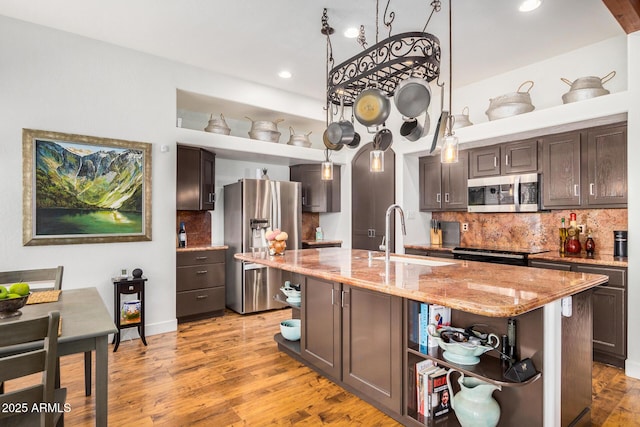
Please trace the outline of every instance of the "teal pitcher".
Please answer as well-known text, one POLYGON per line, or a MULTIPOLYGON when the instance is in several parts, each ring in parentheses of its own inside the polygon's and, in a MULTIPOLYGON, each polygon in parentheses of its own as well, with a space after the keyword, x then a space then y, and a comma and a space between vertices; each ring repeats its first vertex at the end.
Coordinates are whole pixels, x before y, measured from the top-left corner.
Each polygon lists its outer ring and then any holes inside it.
POLYGON ((450 396, 452 396, 451 402, 451 406, 462 427, 495 427, 498 423, 500 416, 500 407, 498 403, 492 396, 493 390, 501 390, 500 386, 494 385, 474 377, 465 377, 461 371, 458 380, 460 387, 460 391, 454 396, 450 380, 450 376, 454 369, 450 369, 447 374, 447 382, 450 396))

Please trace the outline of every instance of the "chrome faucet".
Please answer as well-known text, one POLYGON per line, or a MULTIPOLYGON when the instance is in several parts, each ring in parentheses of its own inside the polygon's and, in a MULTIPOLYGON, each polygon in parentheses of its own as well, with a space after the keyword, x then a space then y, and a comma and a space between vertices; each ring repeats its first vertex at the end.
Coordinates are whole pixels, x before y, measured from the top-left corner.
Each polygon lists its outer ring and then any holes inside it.
POLYGON ((380 246, 381 251, 383 248, 385 252, 385 262, 388 264, 390 260, 390 244, 389 246, 390 238, 389 239, 390 232, 390 222, 391 212, 395 209, 399 210, 401 222, 403 235, 406 235, 406 228, 405 223, 404 212, 401 206, 397 204, 393 204, 388 207, 386 212, 385 219, 385 234, 383 238, 383 242, 380 246), (384 243, 386 239, 386 244, 384 243))

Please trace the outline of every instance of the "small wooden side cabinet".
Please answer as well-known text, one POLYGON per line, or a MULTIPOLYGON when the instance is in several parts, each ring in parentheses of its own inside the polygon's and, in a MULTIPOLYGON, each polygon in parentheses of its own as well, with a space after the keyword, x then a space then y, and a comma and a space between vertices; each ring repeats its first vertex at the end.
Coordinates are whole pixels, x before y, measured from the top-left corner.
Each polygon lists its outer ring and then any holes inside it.
POLYGON ((112 344, 115 344, 113 352, 117 352, 120 342, 121 329, 136 327, 137 328, 141 339, 145 346, 147 345, 145 334, 145 312, 144 289, 147 278, 143 276, 139 278, 113 278, 114 292, 114 322, 118 330, 113 337, 112 344), (140 302, 140 317, 138 321, 128 322, 122 317, 122 308, 121 295, 136 294, 137 298, 140 302))

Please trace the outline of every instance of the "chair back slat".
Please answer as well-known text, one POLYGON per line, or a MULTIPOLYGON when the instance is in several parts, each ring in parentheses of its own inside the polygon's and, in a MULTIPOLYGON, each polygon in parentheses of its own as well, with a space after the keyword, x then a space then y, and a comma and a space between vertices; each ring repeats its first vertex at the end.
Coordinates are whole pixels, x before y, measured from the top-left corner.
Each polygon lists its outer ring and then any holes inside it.
POLYGON ((41 372, 45 369, 46 358, 47 354, 43 348, 38 350, 0 358, 0 382, 2 382, 41 372))
POLYGON ((42 340, 48 335, 49 321, 49 317, 42 317, 26 321, 22 321, 18 320, 13 322, 0 325, 0 346, 7 347, 18 344, 27 343, 34 341, 42 340))
POLYGON ((59 266, 55 268, 23 270, 0 272, 0 284, 10 284, 20 282, 51 282, 50 286, 43 287, 40 289, 52 289, 59 290, 61 289, 63 273, 63 266, 59 266))
MULTIPOLYGON (((0 404, 4 407, 8 407, 8 404, 19 404, 18 408, 21 412, 24 408, 27 412, 31 412, 35 404, 37 408, 43 400, 44 387, 42 383, 40 383, 28 387, 13 391, 8 392, 4 394, 0 394, 0 404)), ((0 411, 0 419, 3 418, 15 415, 18 411, 14 410, 11 411, 8 410, 4 411, 0 411)))

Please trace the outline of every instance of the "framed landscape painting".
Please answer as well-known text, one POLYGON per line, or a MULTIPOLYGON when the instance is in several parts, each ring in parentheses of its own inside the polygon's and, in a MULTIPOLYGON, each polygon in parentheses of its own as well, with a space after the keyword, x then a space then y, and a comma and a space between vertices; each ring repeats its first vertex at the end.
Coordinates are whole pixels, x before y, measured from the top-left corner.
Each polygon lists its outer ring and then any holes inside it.
POLYGON ((151 240, 151 144, 146 143, 29 129, 23 129, 23 242, 24 246, 93 243, 126 242, 151 240))

